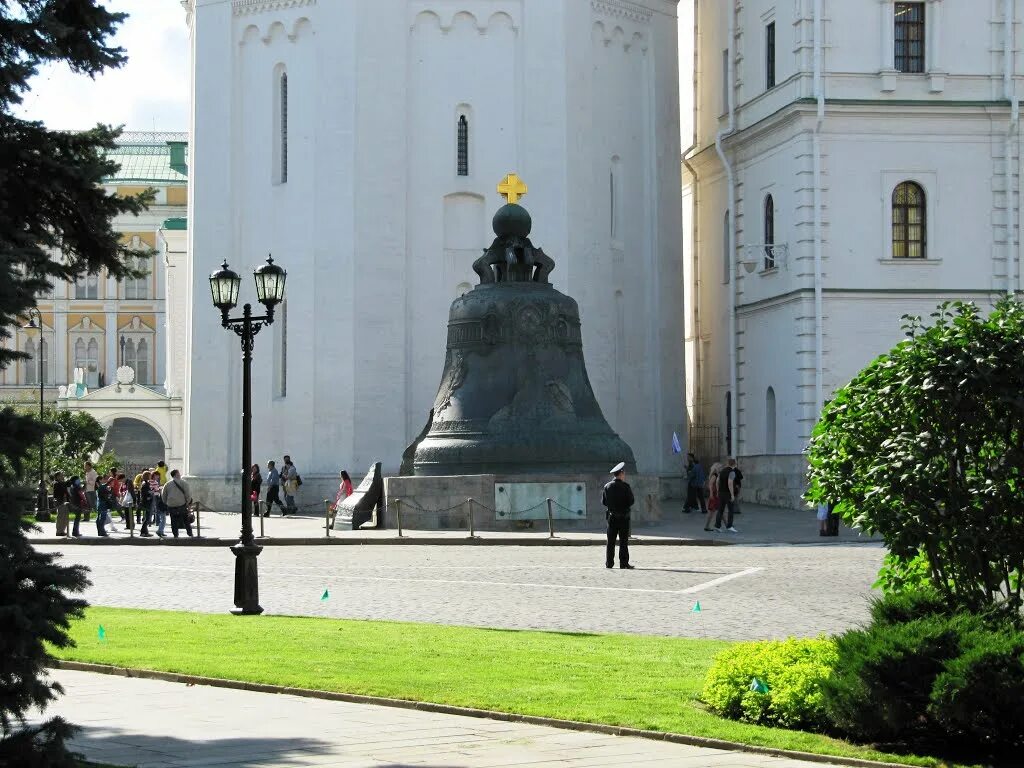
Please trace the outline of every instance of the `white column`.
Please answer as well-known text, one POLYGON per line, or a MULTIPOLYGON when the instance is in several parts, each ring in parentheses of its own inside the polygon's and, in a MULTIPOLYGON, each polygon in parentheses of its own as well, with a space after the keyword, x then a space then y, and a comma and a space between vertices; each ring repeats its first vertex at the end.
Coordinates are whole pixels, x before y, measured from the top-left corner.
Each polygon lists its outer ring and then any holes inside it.
POLYGON ((926 31, 928 51, 927 68, 929 72, 942 72, 941 52, 943 48, 942 31, 942 0, 929 0, 926 9, 926 31))
POLYGON ((881 6, 881 61, 880 72, 891 71, 895 69, 894 50, 894 28, 895 24, 894 7, 894 0, 880 0, 881 6))
POLYGON ((105 362, 103 368, 104 372, 104 386, 109 385, 115 382, 115 374, 118 363, 118 339, 117 316, 116 311, 107 311, 105 314, 105 323, 106 327, 105 334, 105 362))
POLYGON ((66 306, 65 302, 55 303, 54 322, 54 345, 50 363, 53 368, 53 384, 58 385, 66 385, 71 379, 68 368, 68 340, 66 306))

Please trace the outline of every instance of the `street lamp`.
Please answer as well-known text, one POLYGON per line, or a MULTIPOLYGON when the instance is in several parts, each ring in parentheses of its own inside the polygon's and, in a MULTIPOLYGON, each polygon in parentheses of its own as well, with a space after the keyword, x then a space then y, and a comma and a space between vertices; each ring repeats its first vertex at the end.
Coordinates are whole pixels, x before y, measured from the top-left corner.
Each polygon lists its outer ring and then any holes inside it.
MULTIPOLYGON (((28 310, 29 322, 23 327, 27 330, 39 328, 39 345, 36 357, 37 357, 39 389, 40 425, 44 424, 44 407, 43 326, 40 312, 37 308, 33 307, 28 310)), ((45 431, 40 436, 39 455, 39 487, 37 491, 37 507, 36 516, 37 520, 45 520, 48 516, 48 508, 46 490, 44 457, 45 453, 45 431)))
POLYGON ((286 272, 268 256, 267 263, 254 270, 254 276, 258 301, 265 306, 266 316, 252 317, 251 304, 244 304, 242 318, 230 318, 229 313, 238 303, 241 277, 229 268, 227 262, 209 277, 213 304, 222 314, 222 326, 236 333, 241 338, 243 369, 242 430, 242 524, 240 542, 230 548, 235 556, 234 603, 241 615, 261 614, 263 610, 259 603, 257 558, 263 548, 255 544, 252 524, 251 487, 250 471, 251 463, 251 363, 255 337, 264 326, 273 323, 275 306, 284 300, 286 272))

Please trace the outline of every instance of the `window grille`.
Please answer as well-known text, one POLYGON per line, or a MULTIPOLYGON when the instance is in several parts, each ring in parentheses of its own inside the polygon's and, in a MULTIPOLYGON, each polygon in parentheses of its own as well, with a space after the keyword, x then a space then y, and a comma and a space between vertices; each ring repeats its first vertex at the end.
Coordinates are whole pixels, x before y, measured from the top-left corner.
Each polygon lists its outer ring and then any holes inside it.
POLYGON ((892 258, 926 258, 927 231, 926 200, 923 188, 915 182, 906 181, 899 184, 894 190, 892 201, 892 258))
POLYGON ((775 22, 771 22, 766 27, 766 89, 770 90, 776 86, 776 46, 775 35, 776 27, 775 22))
POLYGON ((900 72, 909 73, 923 73, 925 69, 925 2, 896 2, 895 7, 895 69, 900 72))
POLYGON ((764 204, 764 270, 774 269, 776 265, 775 251, 774 247, 775 239, 774 204, 772 195, 767 195, 764 204))
POLYGON ((286 183, 288 179, 288 78, 287 73, 282 73, 280 80, 280 183, 286 183))
POLYGON ((467 116, 461 115, 458 120, 457 133, 457 176, 465 177, 469 175, 469 130, 467 116))

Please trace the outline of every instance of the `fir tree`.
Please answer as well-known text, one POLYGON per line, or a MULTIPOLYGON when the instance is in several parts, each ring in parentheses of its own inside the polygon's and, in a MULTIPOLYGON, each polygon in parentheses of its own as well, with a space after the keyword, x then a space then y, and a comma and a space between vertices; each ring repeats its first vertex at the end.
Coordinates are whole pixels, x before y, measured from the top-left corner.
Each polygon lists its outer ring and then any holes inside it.
MULTIPOLYGON (((52 131, 41 123, 18 118, 11 112, 29 90, 29 80, 43 63, 64 63, 74 72, 95 76, 126 61, 124 51, 108 42, 125 15, 109 12, 95 0, 0 0, 0 339, 9 339, 38 295, 56 281, 74 281, 84 274, 104 271, 117 279, 140 276, 130 265, 136 253, 125 247, 111 225, 115 215, 142 212, 150 196, 123 197, 106 195, 100 184, 118 168, 106 155, 120 131, 103 125, 84 132, 52 131)), ((88 586, 85 568, 60 566, 57 556, 37 553, 29 544, 20 514, 30 503, 31 493, 16 483, 22 461, 45 428, 32 417, 0 408, 0 732, 0 765, 37 766, 70 766, 74 764, 63 743, 71 728, 57 718, 36 729, 24 729, 23 719, 33 707, 45 707, 61 690, 45 676, 46 642, 61 648, 72 642, 67 633, 70 619, 81 616, 85 602, 71 596, 88 586)), ((0 369, 24 355, 12 349, 0 348, 0 369)))

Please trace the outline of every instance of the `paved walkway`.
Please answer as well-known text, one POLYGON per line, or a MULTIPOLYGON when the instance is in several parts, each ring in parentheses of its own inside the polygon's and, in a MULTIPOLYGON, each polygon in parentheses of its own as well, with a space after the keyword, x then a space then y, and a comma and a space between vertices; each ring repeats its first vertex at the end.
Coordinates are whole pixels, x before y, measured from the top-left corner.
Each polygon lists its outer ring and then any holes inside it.
MULTIPOLYGON (((763 545, 808 543, 821 544, 837 544, 872 540, 845 527, 838 538, 821 538, 818 533, 818 523, 812 510, 787 510, 745 503, 742 514, 734 521, 739 534, 704 532, 702 515, 680 513, 681 502, 669 500, 662 503, 665 510, 664 520, 660 524, 634 526, 633 535, 639 542, 684 539, 702 543, 718 542, 763 545)), ((278 515, 262 519, 263 533, 273 540, 326 540, 323 516, 310 514, 283 518, 278 515)), ((200 515, 201 533, 204 538, 237 541, 241 526, 239 514, 205 512, 200 515)), ((478 531, 478 543, 499 539, 505 541, 528 542, 533 541, 548 542, 547 523, 539 522, 537 529, 509 532, 478 531)), ((330 531, 332 541, 354 542, 397 541, 397 530, 386 530, 330 531)), ((468 530, 421 531, 408 529, 404 531, 407 539, 451 542, 467 540, 468 530)), ((604 531, 558 531, 556 522, 556 542, 582 543, 604 541, 604 531)), ((31 535, 38 541, 55 542, 55 522, 40 524, 41 530, 31 535)), ((114 543, 129 538, 129 534, 119 522, 118 529, 107 541, 114 543)), ((82 522, 81 532, 90 540, 96 540, 96 525, 82 522)), ((156 545, 172 542, 168 521, 167 539, 152 538, 138 541, 156 545)), ((260 520, 254 520, 257 537, 261 533, 260 520)))
POLYGON ((47 715, 61 715, 83 727, 72 746, 93 761, 144 768, 183 768, 187 766, 289 767, 293 766, 391 768, 418 766, 461 768, 515 766, 582 768, 621 766, 692 768, 810 768, 822 764, 638 739, 394 708, 207 687, 60 670, 53 673, 67 693, 48 709, 47 715))

